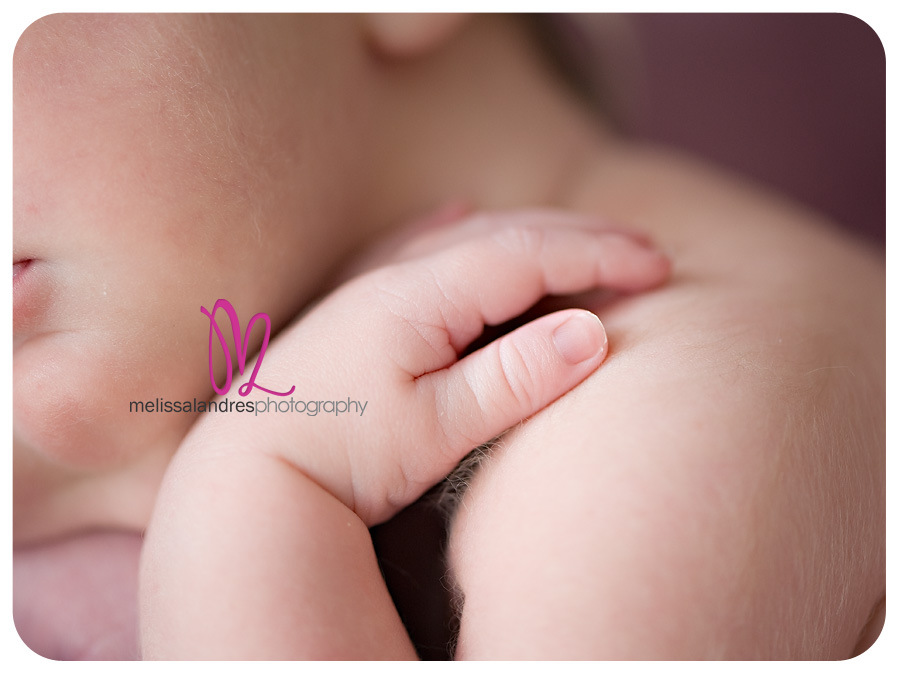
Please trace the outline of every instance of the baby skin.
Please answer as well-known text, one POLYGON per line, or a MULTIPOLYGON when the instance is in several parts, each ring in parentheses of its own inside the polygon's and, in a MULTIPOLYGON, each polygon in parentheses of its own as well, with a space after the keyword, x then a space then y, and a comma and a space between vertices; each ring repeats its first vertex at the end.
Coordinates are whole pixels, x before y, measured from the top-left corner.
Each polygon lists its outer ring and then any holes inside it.
MULTIPOLYGON (((444 560, 424 556, 452 580, 461 600, 455 659, 840 659, 862 651, 878 635, 885 602, 884 257, 841 234, 828 219, 697 159, 625 138, 565 86, 519 17, 492 15, 54 15, 38 20, 20 38, 14 57, 13 408, 14 617, 25 645, 52 659, 136 657, 137 569, 145 529, 143 647, 145 656, 413 656, 378 573, 365 526, 384 518, 439 478, 471 447, 511 427, 479 466, 448 528, 444 560), (301 399, 368 401, 364 416, 134 414, 129 401, 210 399, 208 320, 199 311, 224 297, 246 318, 265 311, 273 335, 255 384, 301 399), (606 358, 570 366, 551 335, 570 315, 551 315, 479 353, 464 346, 487 323, 514 316, 542 294, 597 285, 570 304, 601 316, 611 347, 606 358), (455 200, 503 217, 469 219, 425 232, 402 250, 395 239, 367 259, 371 271, 326 297, 326 282, 366 246, 394 236, 397 223, 455 200), (580 231, 610 221, 637 225, 676 260, 676 274, 654 292, 610 297, 609 290, 642 288, 640 241, 580 231), (511 212, 534 207, 559 209, 555 215, 511 212)), ((394 529, 421 554, 420 541, 395 517, 380 530, 394 529)), ((418 648, 423 625, 400 611, 418 648)), ((229 402, 273 397, 259 389, 241 399, 234 381, 229 402)), ((213 368, 221 384, 228 365, 218 349, 213 368)), ((259 326, 247 350, 260 349, 259 326)))
MULTIPOLYGON (((600 288, 627 292, 644 291, 662 283, 670 272, 667 258, 638 238, 598 228, 595 220, 549 210, 474 216, 418 246, 440 251, 416 255, 416 243, 399 252, 403 261, 360 275, 338 288, 270 345, 258 376, 264 387, 287 391, 291 385, 325 398, 352 395, 372 407, 355 418, 288 414, 205 416, 191 430, 167 471, 145 542, 141 575, 141 637, 144 658, 269 659, 411 659, 417 656, 382 581, 367 528, 390 518, 450 472, 466 453, 541 409, 577 385, 600 365, 607 352, 606 333, 594 314, 573 308, 543 316, 467 355, 466 348, 488 327, 517 317, 545 295, 565 295, 600 288)), ((270 394, 256 387, 245 400, 265 400, 270 394)), ((250 366, 232 390, 250 382, 250 366)))

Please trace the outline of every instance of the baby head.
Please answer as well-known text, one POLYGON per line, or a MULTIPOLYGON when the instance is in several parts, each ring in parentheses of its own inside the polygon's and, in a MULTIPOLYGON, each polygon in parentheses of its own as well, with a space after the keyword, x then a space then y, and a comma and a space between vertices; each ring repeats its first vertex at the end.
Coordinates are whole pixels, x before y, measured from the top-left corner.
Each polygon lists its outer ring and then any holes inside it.
MULTIPOLYGON (((486 165, 454 171, 443 145, 432 154, 433 172, 403 157, 422 145, 400 141, 419 132, 423 116, 410 117, 408 91, 417 87, 433 98, 440 95, 434 79, 451 71, 441 56, 417 67, 470 25, 463 16, 433 15, 154 15, 53 15, 35 22, 21 36, 14 57, 14 430, 16 450, 28 449, 69 467, 99 469, 120 465, 153 446, 173 450, 193 420, 191 414, 130 414, 129 401, 207 399, 212 393, 208 362, 209 322, 200 310, 225 297, 237 310, 244 326, 251 315, 266 312, 276 331, 312 298, 340 258, 403 215, 432 205, 447 194, 471 196, 490 182, 506 186, 517 183, 508 168, 529 166, 515 154, 506 159, 506 174, 486 165), (418 182, 431 175, 439 189, 418 182)), ((215 352, 217 381, 224 381, 224 356, 215 352)), ((251 354, 263 337, 259 328, 252 335, 251 354)), ((446 126, 438 134, 442 144, 449 138, 446 126)), ((278 390, 277 374, 265 380, 278 390)))
MULTIPOLYGON (((191 423, 187 415, 132 415, 127 402, 162 397, 171 400, 207 399, 211 393, 207 356, 208 322, 199 309, 226 297, 244 318, 266 311, 277 328, 313 293, 318 278, 340 252, 325 235, 339 224, 351 221, 344 186, 353 190, 355 136, 363 125, 349 123, 350 96, 362 86, 351 43, 353 23, 338 17, 287 18, 105 15, 53 15, 31 25, 18 42, 14 62, 14 409, 16 442, 70 466, 98 468, 114 465, 155 444, 173 445, 191 423)), ((218 355, 217 366, 221 382, 224 359, 218 355)))

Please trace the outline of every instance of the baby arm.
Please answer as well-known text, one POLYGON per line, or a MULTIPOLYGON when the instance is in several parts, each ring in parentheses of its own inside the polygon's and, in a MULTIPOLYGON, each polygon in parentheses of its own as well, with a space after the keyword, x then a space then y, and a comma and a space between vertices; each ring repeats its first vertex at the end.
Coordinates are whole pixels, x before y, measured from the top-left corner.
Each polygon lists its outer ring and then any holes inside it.
POLYGON ((605 332, 596 317, 582 310, 565 310, 538 319, 460 359, 464 350, 485 328, 514 318, 546 294, 567 294, 598 287, 634 292, 660 284, 668 273, 667 259, 628 236, 589 230, 591 223, 547 211, 470 218, 465 227, 482 233, 431 255, 375 270, 342 286, 274 342, 266 355, 266 372, 285 378, 284 383, 323 399, 358 398, 372 407, 359 417, 277 415, 207 417, 190 433, 168 471, 145 543, 141 585, 141 629, 144 658, 415 658, 415 654, 381 579, 367 528, 389 518, 449 472, 467 452, 555 400, 595 370, 606 354, 605 332))

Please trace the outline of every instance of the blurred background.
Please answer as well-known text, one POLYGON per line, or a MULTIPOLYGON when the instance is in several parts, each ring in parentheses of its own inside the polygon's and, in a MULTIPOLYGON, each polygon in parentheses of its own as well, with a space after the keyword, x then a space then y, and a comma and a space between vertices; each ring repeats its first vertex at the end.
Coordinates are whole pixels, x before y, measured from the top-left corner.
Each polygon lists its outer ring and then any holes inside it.
POLYGON ((633 62, 627 68, 635 73, 626 103, 625 129, 635 136, 676 146, 736 170, 788 194, 831 217, 871 241, 884 246, 886 134, 885 56, 879 36, 863 21, 845 14, 647 14, 627 16, 632 44, 623 57, 633 62))

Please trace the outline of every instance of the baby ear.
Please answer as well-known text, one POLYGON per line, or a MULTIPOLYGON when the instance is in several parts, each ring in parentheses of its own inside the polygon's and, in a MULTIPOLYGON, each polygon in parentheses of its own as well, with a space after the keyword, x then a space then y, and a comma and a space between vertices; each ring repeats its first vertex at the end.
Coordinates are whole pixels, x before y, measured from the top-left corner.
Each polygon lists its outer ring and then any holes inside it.
POLYGON ((374 13, 363 16, 365 32, 370 43, 376 52, 384 57, 399 59, 413 57, 426 53, 440 46, 456 34, 469 18, 468 14, 416 13, 374 13))

